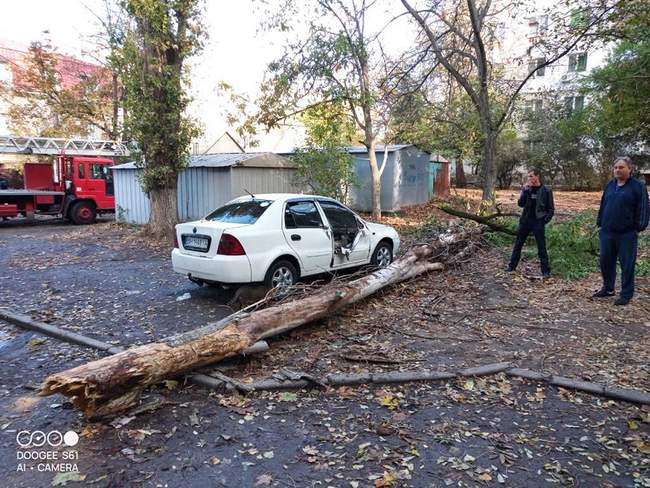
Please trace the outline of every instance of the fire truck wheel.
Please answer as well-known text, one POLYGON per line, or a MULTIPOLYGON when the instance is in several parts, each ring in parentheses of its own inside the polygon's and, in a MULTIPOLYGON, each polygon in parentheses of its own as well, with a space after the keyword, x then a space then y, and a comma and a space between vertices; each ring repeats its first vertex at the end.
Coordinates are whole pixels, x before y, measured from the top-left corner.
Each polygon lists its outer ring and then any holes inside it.
POLYGON ((95 222, 96 215, 96 211, 95 206, 88 202, 80 202, 75 204, 70 213, 70 217, 75 224, 80 225, 90 224, 95 222))

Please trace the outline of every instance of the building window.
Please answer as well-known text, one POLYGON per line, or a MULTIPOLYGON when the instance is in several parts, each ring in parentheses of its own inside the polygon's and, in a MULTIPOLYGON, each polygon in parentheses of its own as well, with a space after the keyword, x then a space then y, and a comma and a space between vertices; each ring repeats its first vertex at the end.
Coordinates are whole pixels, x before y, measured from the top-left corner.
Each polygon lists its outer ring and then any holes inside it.
POLYGON ((545 66, 539 67, 542 65, 546 62, 545 58, 538 58, 536 59, 531 61, 529 65, 529 73, 535 71, 535 72, 534 76, 539 77, 543 77, 545 74, 545 66))
POLYGON ((569 96, 564 98, 564 103, 565 109, 568 114, 571 114, 572 112, 582 110, 584 107, 584 96, 569 96))
POLYGON ((585 71, 587 66, 587 52, 583 53, 577 53, 569 55, 569 59, 568 72, 574 72, 585 71))
POLYGON ((538 112, 542 110, 543 106, 543 100, 541 99, 529 99, 524 101, 524 110, 528 112, 538 112))
POLYGON ((548 26, 548 15, 542 15, 540 16, 528 19, 529 35, 529 39, 534 42, 540 36, 546 33, 548 26))

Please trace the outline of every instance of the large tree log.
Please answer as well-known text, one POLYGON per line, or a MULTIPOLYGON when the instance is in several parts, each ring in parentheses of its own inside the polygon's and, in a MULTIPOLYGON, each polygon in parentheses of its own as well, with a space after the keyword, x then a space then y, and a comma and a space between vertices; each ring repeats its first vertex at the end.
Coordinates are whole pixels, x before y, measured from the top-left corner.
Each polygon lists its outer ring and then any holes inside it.
POLYGON ((494 222, 495 219, 502 217, 519 217, 519 214, 507 213, 502 213, 499 208, 498 212, 487 216, 483 216, 462 211, 446 205, 439 205, 437 208, 451 215, 465 219, 471 220, 488 227, 492 230, 515 236, 517 235, 516 231, 504 225, 494 222))
POLYGON ((90 417, 108 416, 129 408, 134 405, 143 389, 164 379, 175 377, 190 370, 221 360, 239 353, 257 341, 331 315, 344 307, 363 299, 385 287, 414 277, 428 271, 441 269, 443 264, 430 262, 429 259, 446 257, 457 248, 462 248, 479 233, 475 230, 461 230, 454 233, 444 234, 432 244, 417 246, 385 268, 340 286, 331 286, 310 296, 246 314, 234 315, 231 322, 213 324, 151 344, 135 347, 109 357, 100 359, 48 377, 42 387, 40 395, 63 394, 71 398, 72 403, 90 417))

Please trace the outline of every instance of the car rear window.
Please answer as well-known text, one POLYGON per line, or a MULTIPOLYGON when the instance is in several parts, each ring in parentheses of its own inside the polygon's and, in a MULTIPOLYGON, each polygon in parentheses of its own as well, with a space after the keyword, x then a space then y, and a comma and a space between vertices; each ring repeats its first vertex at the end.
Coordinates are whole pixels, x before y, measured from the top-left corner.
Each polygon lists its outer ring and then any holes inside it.
POLYGON ((254 199, 228 204, 215 210, 206 217, 206 220, 227 223, 254 224, 258 219, 266 210, 272 202, 271 200, 254 199))

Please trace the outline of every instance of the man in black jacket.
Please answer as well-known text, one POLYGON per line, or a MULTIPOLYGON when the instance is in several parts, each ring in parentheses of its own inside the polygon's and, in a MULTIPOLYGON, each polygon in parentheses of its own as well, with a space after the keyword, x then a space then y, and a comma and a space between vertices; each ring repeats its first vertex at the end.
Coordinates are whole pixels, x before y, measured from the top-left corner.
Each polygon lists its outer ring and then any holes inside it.
POLYGON ((630 157, 618 157, 614 165, 614 177, 606 186, 603 193, 597 220, 597 225, 600 229, 600 264, 603 281, 603 287, 592 296, 598 298, 613 296, 616 277, 616 263, 618 258, 621 266, 621 292, 619 298, 615 301, 615 305, 627 305, 633 296, 634 292, 634 277, 637 249, 638 234, 647 228, 649 220, 649 210, 648 195, 645 185, 631 176, 632 167, 630 157))
POLYGON ((550 267, 545 240, 545 226, 552 218, 554 214, 554 203, 552 190, 541 184, 541 174, 539 170, 533 169, 527 173, 527 182, 522 191, 517 204, 523 208, 518 227, 516 239, 508 268, 509 272, 515 271, 520 259, 522 247, 530 233, 534 235, 537 245, 542 274, 545 278, 550 276, 550 267))

